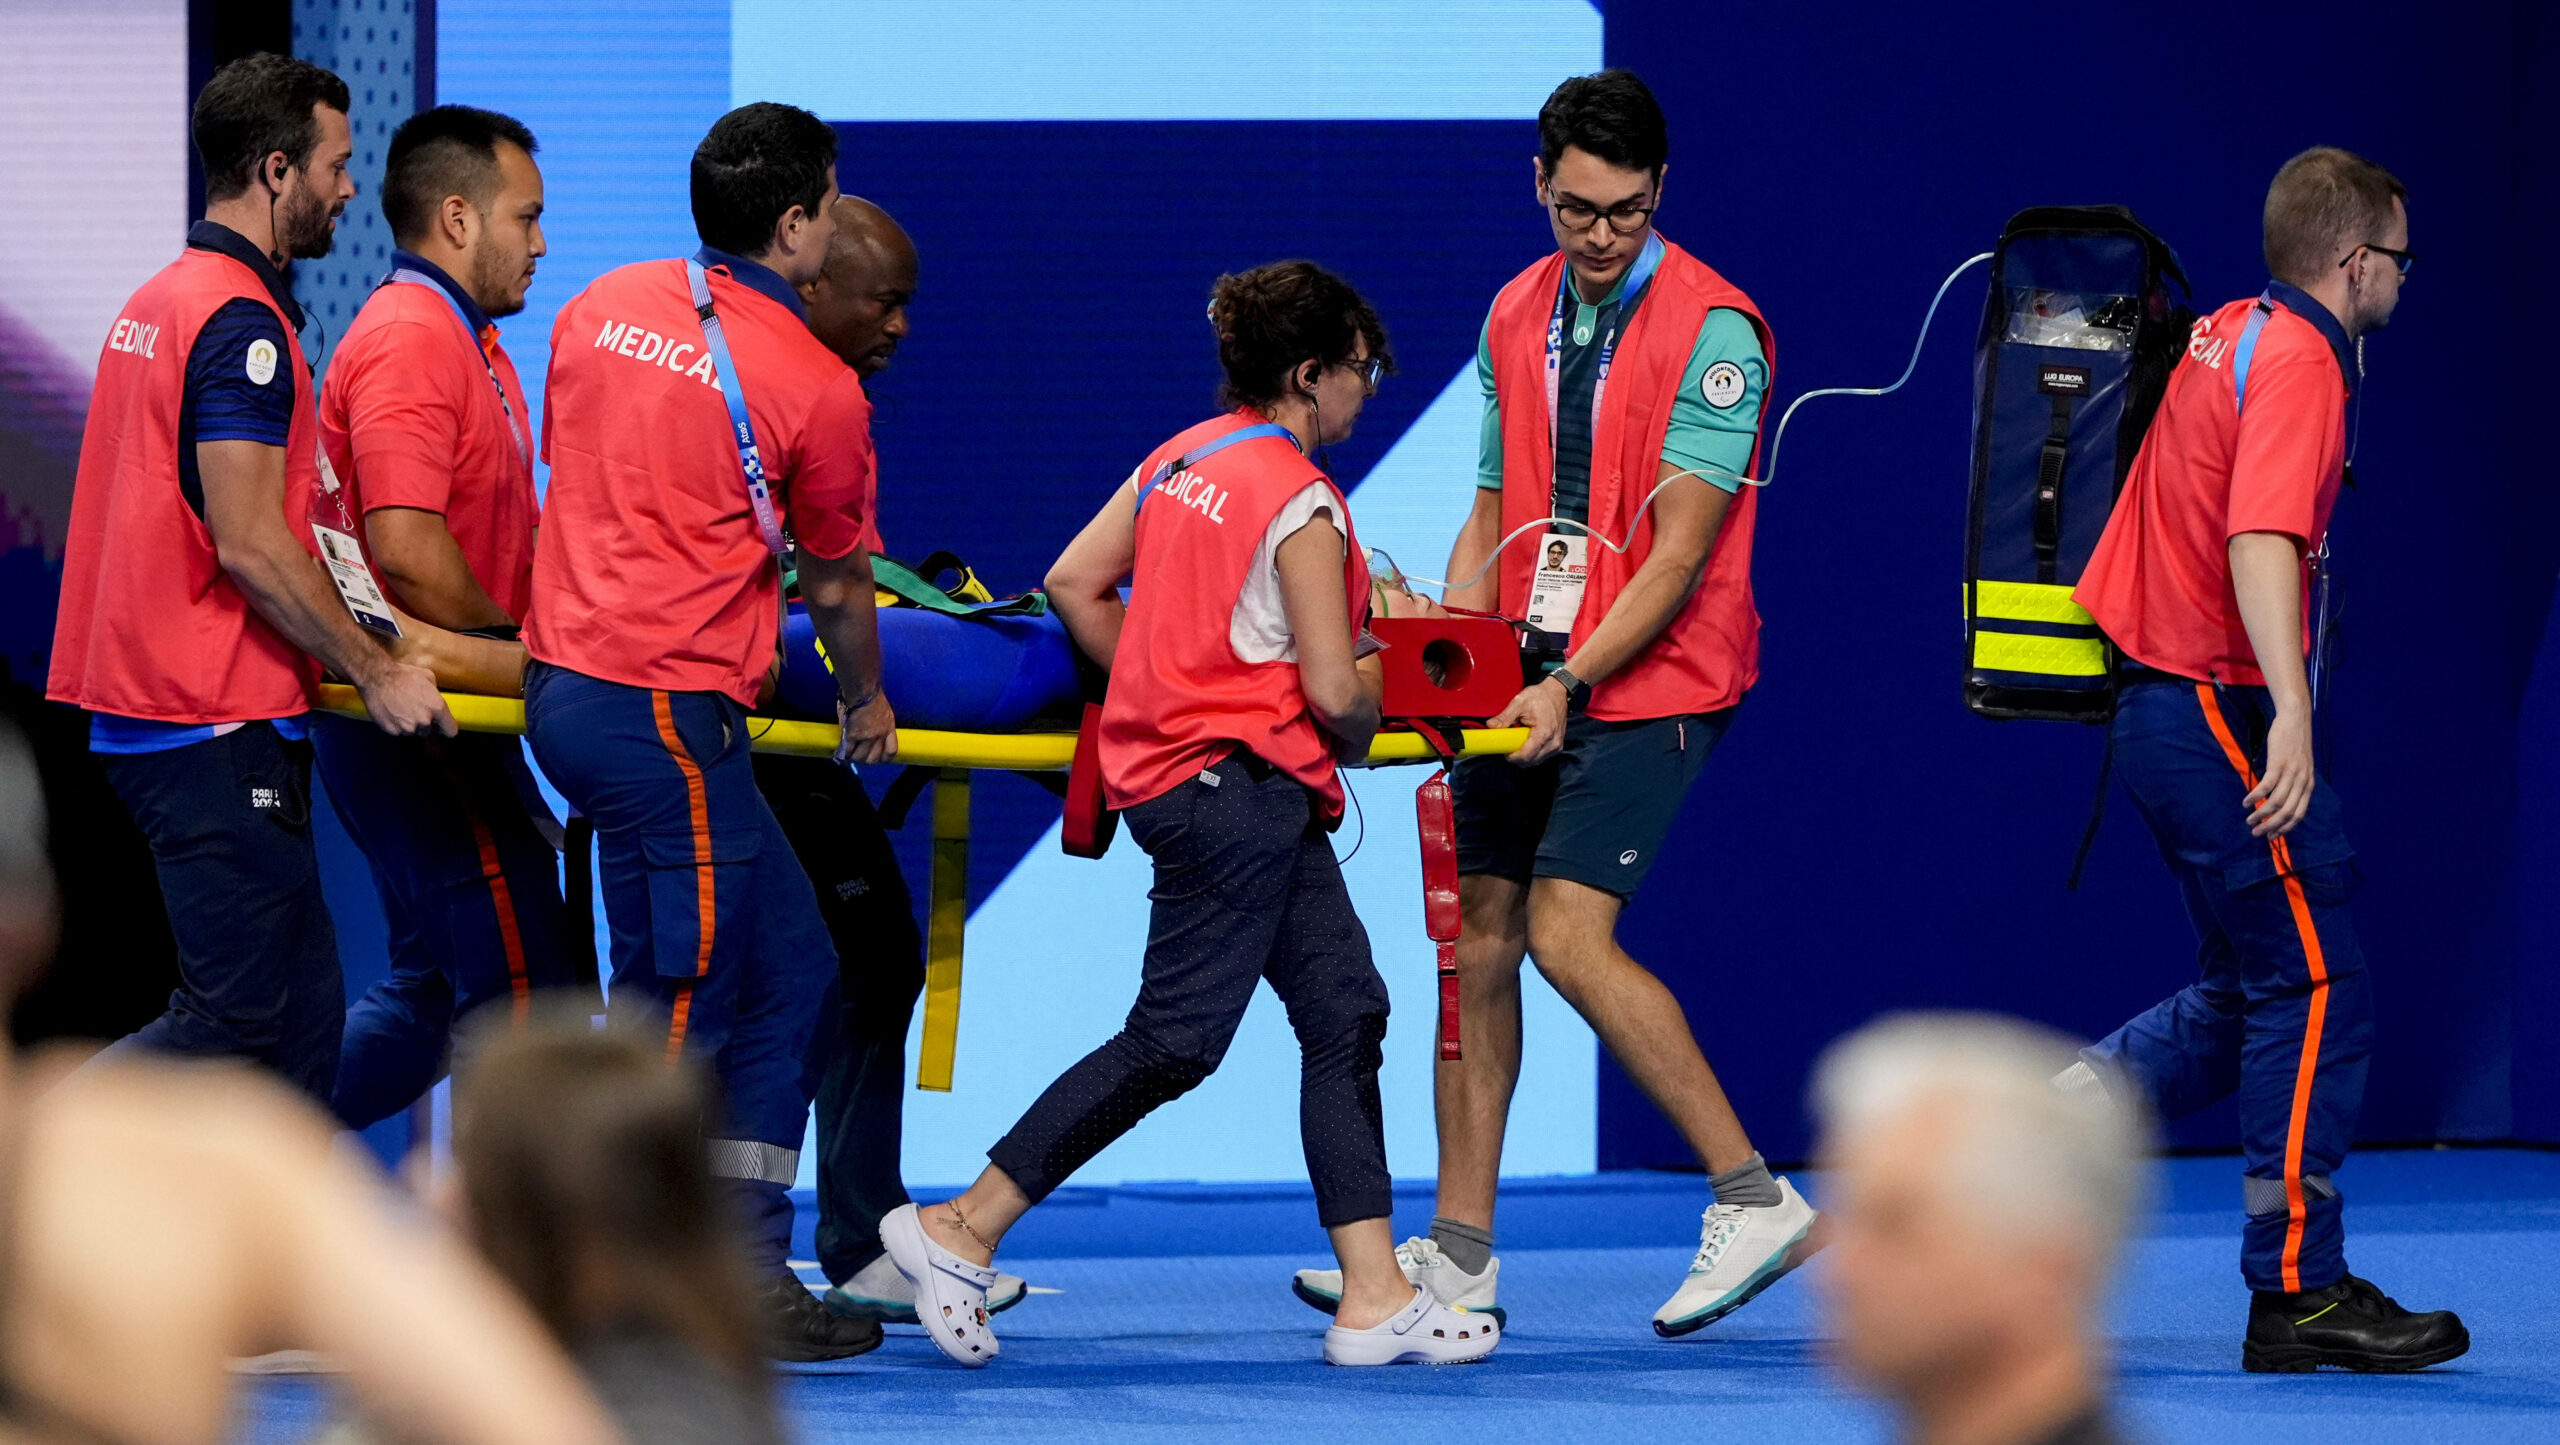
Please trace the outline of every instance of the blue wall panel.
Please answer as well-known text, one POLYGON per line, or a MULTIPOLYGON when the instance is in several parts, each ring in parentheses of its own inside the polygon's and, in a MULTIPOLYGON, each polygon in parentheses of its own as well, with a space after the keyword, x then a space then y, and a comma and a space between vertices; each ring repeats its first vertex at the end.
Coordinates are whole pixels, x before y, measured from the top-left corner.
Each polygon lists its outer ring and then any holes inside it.
MULTIPOLYGON (((2207 307, 2260 288, 2259 206, 2282 160, 2312 143, 2342 144, 2390 165, 2411 185, 2415 246, 2426 253, 2394 325, 2372 339, 2358 475, 2336 523, 2347 653, 2323 730, 2366 878, 2358 909, 2384 1018, 2365 1117, 2366 1138, 2480 1138, 2509 1134, 2509 1015, 2516 953, 2515 706, 2549 597, 2555 546, 2521 435, 2525 337, 2500 300, 2532 234, 2509 215, 2531 146, 2525 88, 2548 67, 2551 28, 2521 7, 2331 7, 2314 29, 2267 33, 2273 14, 2213 6, 1857 7, 1855 18, 1612 4, 1607 53, 1660 85, 1675 128, 1667 226, 1707 207, 1720 219, 1708 256, 1768 308, 1780 342, 1779 392, 1894 375, 1928 291, 1955 260, 1988 247, 2008 213, 2035 203, 2128 202, 2179 249, 2207 307)), ((2140 824, 2119 801, 2080 895, 2061 891, 2097 761, 2096 733, 2058 725, 1981 723, 1960 708, 1957 617, 1968 316, 1939 338, 1907 393, 1802 419, 1764 514, 1756 575, 1767 620, 1766 674, 1626 930, 1629 946, 1672 978, 1764 1150, 1801 1152, 1804 1071, 1818 1043, 1886 1007, 2004 1007, 2093 1034, 2192 977, 2193 944, 2140 824)), ((1683 1162, 1686 1150, 1613 1068, 1602 1066, 1601 1166, 1683 1162)), ((2188 1144, 2228 1140, 2227 1114, 2179 1132, 2188 1144)))
POLYGON ((380 187, 391 133, 422 106, 418 83, 420 0, 295 0, 293 28, 294 55, 338 73, 350 88, 350 127, 354 150, 348 169, 358 190, 342 215, 330 256, 296 263, 292 275, 296 297, 320 328, 320 337, 304 336, 314 364, 325 367, 327 356, 372 289, 388 271, 393 242, 380 208, 380 187))

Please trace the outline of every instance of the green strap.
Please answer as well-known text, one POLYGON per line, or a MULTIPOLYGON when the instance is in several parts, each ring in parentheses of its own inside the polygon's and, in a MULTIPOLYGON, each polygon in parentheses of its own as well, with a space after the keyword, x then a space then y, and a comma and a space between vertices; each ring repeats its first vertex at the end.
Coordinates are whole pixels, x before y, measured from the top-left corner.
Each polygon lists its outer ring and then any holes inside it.
POLYGON ((959 617, 981 617, 1014 615, 1037 616, 1047 613, 1046 596, 1037 590, 1016 598, 986 603, 973 603, 957 600, 909 567, 883 555, 875 554, 872 559, 873 580, 878 589, 889 592, 906 604, 959 617))

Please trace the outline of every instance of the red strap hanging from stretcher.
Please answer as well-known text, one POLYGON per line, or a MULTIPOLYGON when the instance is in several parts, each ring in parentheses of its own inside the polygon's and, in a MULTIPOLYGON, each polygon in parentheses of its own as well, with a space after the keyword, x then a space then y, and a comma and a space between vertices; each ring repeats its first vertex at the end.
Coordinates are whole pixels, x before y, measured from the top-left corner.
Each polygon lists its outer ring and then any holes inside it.
POLYGON ((1456 953, 1461 918, 1453 798, 1445 767, 1418 788, 1416 801, 1422 868, 1425 926, 1436 946, 1439 999, 1438 1058, 1445 1062, 1461 1060, 1460 1000, 1456 953))
POLYGON ((1082 858, 1101 858, 1107 851, 1116 833, 1118 814, 1108 807, 1102 781, 1099 754, 1099 730, 1103 707, 1098 703, 1088 703, 1083 711, 1078 737, 1072 756, 1062 819, 1061 845, 1064 852, 1082 858))

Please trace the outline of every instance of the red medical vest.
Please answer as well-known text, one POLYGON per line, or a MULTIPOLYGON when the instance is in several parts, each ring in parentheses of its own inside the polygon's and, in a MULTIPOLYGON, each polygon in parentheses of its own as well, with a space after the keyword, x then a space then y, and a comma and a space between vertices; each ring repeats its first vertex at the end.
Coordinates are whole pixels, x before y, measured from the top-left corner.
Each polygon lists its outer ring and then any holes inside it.
MULTIPOLYGON (((738 454, 681 262, 663 259, 610 271, 564 305, 554 327, 543 440, 551 471, 523 636, 533 657, 598 678, 652 690, 722 692, 751 707, 773 654, 779 623, 778 576, 749 503, 738 454)), ((856 375, 820 343, 794 311, 716 268, 708 280, 744 389, 765 472, 800 549, 822 558, 844 557, 863 541, 872 504, 869 408, 856 375)))
POLYGON ((2315 324, 2278 305, 2260 330, 2248 377, 2245 412, 2237 406, 2232 375, 2234 351, 2256 299, 2232 302, 2197 323, 2074 598, 2127 657, 2184 678, 2258 687, 2265 682, 2240 613, 2229 562, 2229 539, 2250 531, 2291 536, 2309 557, 2321 544, 2340 488, 2345 460, 2347 384, 2335 352, 2315 324))
MULTIPOLYGON (((178 439, 188 357, 202 328, 225 304, 243 297, 277 310, 262 280, 247 265, 214 251, 190 248, 137 291, 122 309, 99 359, 76 480, 47 690, 49 697, 94 711, 188 725, 290 717, 308 711, 319 666, 259 617, 223 570, 207 525, 190 508, 181 492, 178 439)), ((276 311, 288 345, 275 365, 294 368, 294 403, 287 436, 283 517, 293 535, 312 546, 306 517, 318 477, 317 436, 309 373, 292 326, 276 311)))
MULTIPOLYGON (((1345 542, 1344 576, 1354 635, 1367 622, 1370 593, 1369 571, 1339 489, 1285 437, 1267 437, 1234 444, 1140 492, 1130 602, 1113 663, 1099 736, 1102 775, 1109 806, 1124 809, 1159 796, 1241 747, 1297 780, 1322 797, 1328 819, 1340 816, 1344 798, 1330 739, 1309 711, 1294 661, 1247 663, 1234 651, 1230 630, 1261 541, 1282 507, 1312 482, 1329 487, 1345 542)), ((1254 411, 1241 409, 1186 430, 1151 453, 1136 474, 1143 489, 1161 466, 1229 432, 1266 421, 1254 411)))
POLYGON ((492 326, 476 343, 451 304, 426 286, 393 282, 370 294, 333 353, 319 405, 321 437, 350 496, 350 514, 360 518, 383 506, 412 508, 440 514, 479 586, 511 617, 522 621, 530 599, 533 542, 539 513, 531 462, 532 440, 520 381, 492 326), (507 394, 504 408, 491 381, 492 371, 507 394))
MULTIPOLYGON (((1655 487, 1674 398, 1709 310, 1728 307, 1748 317, 1760 339, 1774 392, 1775 349, 1770 329, 1747 295, 1667 238, 1659 267, 1617 348, 1593 430, 1589 524, 1613 542, 1625 541, 1636 512, 1655 487)), ((1757 679, 1759 621, 1750 584, 1757 488, 1746 485, 1732 498, 1696 592, 1637 658, 1594 687, 1586 710, 1604 721, 1638 720, 1717 710, 1737 703, 1757 679)), ((1504 536, 1551 513, 1554 457, 1545 391, 1545 347, 1566 260, 1559 251, 1530 266, 1499 292, 1488 319, 1488 343, 1500 407, 1503 451, 1502 530, 1504 536)), ((1650 552, 1653 522, 1649 511, 1625 555, 1595 543, 1570 645, 1580 647, 1650 552)), ((1536 555, 1534 535, 1504 550, 1499 563, 1499 611, 1516 618, 1525 614, 1536 555)))

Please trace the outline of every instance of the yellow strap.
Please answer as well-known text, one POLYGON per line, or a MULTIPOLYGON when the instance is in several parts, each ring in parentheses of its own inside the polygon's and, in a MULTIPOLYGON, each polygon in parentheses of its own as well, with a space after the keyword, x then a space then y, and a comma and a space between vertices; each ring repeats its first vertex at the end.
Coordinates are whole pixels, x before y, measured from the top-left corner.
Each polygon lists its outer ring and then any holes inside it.
POLYGON ((2070 585, 2027 583, 1983 579, 1976 582, 1977 609, 1975 615, 1980 618, 2094 626, 2094 617, 2072 600, 2073 589, 2070 585))
POLYGON ((922 1030, 915 1087, 921 1091, 951 1092, 962 979, 967 897, 971 783, 969 771, 950 767, 939 773, 934 785, 932 858, 927 935, 927 966, 922 1030))
POLYGON ((2105 645, 2102 639, 2048 637, 1981 630, 1975 633, 1973 664, 1978 669, 2050 676, 2087 677, 2103 676, 2106 671, 2105 645))
MULTIPOLYGON (((1075 739, 1074 733, 983 734, 900 728, 897 764, 942 768, 1064 772, 1070 767, 1075 739)), ((799 756, 832 757, 840 739, 837 724, 751 716, 748 724, 754 751, 799 756)), ((464 731, 518 734, 525 732, 524 706, 518 699, 445 693, 446 702, 464 731)), ((1370 765, 1429 762, 1436 757, 1420 734, 1399 732, 1379 734, 1366 761, 1370 765)), ((1526 729, 1475 730, 1463 733, 1463 751, 1469 755, 1508 754, 1526 742, 1526 729)), ((336 683, 321 686, 319 705, 323 710, 356 718, 368 716, 356 689, 336 683)))

